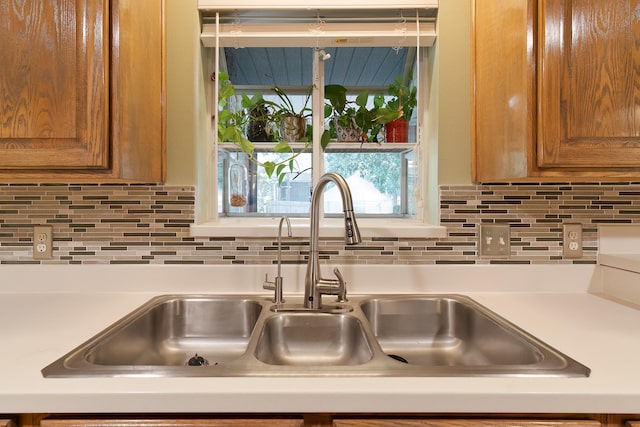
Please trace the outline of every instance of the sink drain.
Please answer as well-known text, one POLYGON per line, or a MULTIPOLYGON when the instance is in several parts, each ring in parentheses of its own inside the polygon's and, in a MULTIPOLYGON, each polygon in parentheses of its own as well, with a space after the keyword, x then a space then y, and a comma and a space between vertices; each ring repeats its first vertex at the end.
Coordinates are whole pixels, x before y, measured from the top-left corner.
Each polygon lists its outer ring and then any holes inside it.
POLYGON ((392 354, 388 354, 389 357, 397 361, 404 363, 408 363, 408 361, 404 358, 398 355, 392 354))
POLYGON ((186 365, 191 366, 208 366, 209 362, 204 358, 196 353, 195 356, 191 357, 187 362, 186 365))

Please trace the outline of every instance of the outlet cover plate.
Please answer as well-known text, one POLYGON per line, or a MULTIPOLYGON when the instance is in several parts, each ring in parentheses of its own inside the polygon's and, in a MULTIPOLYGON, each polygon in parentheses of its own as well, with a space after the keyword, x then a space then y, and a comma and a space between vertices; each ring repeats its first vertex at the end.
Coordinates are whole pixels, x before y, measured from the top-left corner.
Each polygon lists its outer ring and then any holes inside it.
POLYGON ((563 226, 563 257, 573 259, 583 257, 583 241, 582 224, 578 223, 565 223, 563 226))
POLYGON ((45 260, 53 258, 53 245, 52 226, 43 226, 33 226, 33 260, 45 260))

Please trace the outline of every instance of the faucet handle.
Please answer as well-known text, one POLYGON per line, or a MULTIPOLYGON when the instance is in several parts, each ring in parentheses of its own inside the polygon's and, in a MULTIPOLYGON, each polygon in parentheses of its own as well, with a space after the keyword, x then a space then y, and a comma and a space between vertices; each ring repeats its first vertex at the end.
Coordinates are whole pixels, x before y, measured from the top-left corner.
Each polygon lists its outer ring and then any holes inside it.
POLYGON ((265 273, 265 279, 263 283, 263 288, 267 290, 274 290, 274 297, 272 301, 277 304, 281 304, 285 302, 283 295, 283 278, 280 276, 276 276, 274 281, 268 281, 268 273, 265 273))
POLYGON ((263 289, 270 290, 275 290, 275 281, 269 281, 268 277, 268 273, 265 273, 265 279, 263 283, 263 289))
POLYGON ((338 285, 337 302, 342 303, 348 302, 347 295, 346 282, 345 282, 342 274, 336 266, 333 270, 333 272, 337 279, 338 285))

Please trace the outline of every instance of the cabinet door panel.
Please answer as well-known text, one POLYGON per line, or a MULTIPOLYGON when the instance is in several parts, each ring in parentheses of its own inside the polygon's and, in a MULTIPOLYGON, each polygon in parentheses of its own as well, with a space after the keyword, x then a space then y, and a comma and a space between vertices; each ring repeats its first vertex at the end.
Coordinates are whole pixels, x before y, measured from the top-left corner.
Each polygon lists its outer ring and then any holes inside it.
POLYGON ((595 168, 639 166, 640 161, 640 16, 635 12, 640 6, 640 0, 583 0, 579 1, 557 0, 544 0, 539 3, 539 56, 538 93, 539 97, 538 122, 538 167, 562 167, 595 168))
POLYGON ((108 99, 108 6, 105 0, 90 0, 78 2, 72 0, 22 1, 9 0, 0 3, 0 62, 2 66, 0 77, 0 169, 40 169, 107 168, 109 164, 108 123, 109 112, 108 99))

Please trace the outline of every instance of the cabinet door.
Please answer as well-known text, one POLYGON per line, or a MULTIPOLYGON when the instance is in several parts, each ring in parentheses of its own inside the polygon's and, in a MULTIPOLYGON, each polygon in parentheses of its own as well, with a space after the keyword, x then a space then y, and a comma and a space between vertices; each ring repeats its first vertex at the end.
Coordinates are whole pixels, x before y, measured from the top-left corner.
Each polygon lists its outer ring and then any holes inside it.
POLYGON ((214 418, 208 419, 89 419, 46 419, 41 422, 40 427, 254 427, 269 427, 273 426, 284 427, 303 427, 303 419, 275 418, 236 418, 218 419, 214 418))
POLYGON ((528 0, 474 0, 473 5, 473 29, 472 60, 474 76, 472 100, 472 144, 474 159, 472 170, 474 180, 481 182, 528 177, 532 165, 531 160, 535 153, 532 149, 535 136, 534 122, 535 112, 535 88, 533 84, 535 77, 535 53, 533 47, 533 31, 535 15, 535 2, 528 0))
POLYGON ((111 123, 112 135, 111 139, 112 159, 111 171, 112 177, 129 181, 156 182, 164 182, 166 171, 166 78, 165 17, 164 6, 165 0, 110 0, 112 36, 111 41, 111 123))
POLYGON ((108 54, 109 39, 108 6, 105 0, 89 0, 78 2, 66 0, 3 1, 0 6, 0 63, 2 67, 0 74, 0 169, 103 169, 109 167, 108 120, 109 115, 108 54))
POLYGON ((640 163, 640 16, 637 12, 640 4, 637 0, 543 0, 538 3, 539 28, 538 99, 538 167, 606 168, 615 167, 638 167, 640 163))
POLYGON ((362 427, 366 426, 373 427, 472 427, 601 427, 601 423, 596 421, 582 420, 517 420, 465 419, 426 419, 422 420, 418 419, 386 419, 382 420, 372 419, 360 419, 358 420, 334 420, 334 427, 362 427))

